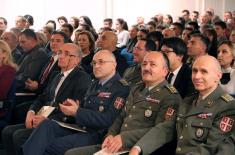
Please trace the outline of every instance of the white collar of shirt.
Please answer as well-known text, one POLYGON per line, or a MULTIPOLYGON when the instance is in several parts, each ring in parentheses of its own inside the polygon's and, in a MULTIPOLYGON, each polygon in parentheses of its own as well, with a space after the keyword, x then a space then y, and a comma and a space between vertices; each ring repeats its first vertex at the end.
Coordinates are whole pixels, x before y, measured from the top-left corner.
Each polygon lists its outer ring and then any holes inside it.
POLYGON ((61 73, 63 73, 63 76, 57 86, 55 90, 54 102, 56 97, 56 96, 61 86, 66 78, 72 71, 75 67, 67 71, 61 73))
POLYGON ((222 73, 230 73, 233 69, 230 67, 229 67, 225 69, 223 67, 222 69, 222 73))
POLYGON ((175 76, 173 76, 170 84, 173 85, 175 81, 179 71, 181 69, 182 65, 181 64, 178 68, 173 71, 173 75, 175 76))

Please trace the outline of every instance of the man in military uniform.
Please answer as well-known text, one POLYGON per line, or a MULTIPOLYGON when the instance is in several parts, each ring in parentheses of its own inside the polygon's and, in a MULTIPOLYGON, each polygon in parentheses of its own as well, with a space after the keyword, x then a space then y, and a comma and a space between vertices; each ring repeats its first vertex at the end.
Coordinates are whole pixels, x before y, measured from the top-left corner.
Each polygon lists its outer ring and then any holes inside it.
MULTIPOLYGON (((135 86, 131 91, 128 97, 125 108, 112 125, 109 129, 107 136, 103 142, 101 147, 104 152, 112 153, 124 150, 129 149, 134 146, 139 139, 155 126, 159 126, 168 122, 172 122, 172 128, 175 128, 174 124, 176 117, 176 113, 178 105, 181 101, 181 97, 173 86, 169 85, 164 79, 168 72, 169 63, 167 57, 162 55, 162 53, 154 51, 155 52, 149 52, 145 57, 142 64, 142 76, 143 82, 135 86)), ((87 155, 92 154, 101 148, 98 146, 89 146, 81 148, 73 149, 66 152, 66 155, 87 155)), ((161 139, 162 141, 166 142, 169 140, 161 139)), ((174 133, 166 133, 171 135, 174 133)))
MULTIPOLYGON (((223 154, 230 155, 234 155, 234 134, 235 104, 235 100, 229 95, 221 89, 218 85, 222 74, 220 65, 214 57, 210 56, 202 56, 197 59, 193 65, 192 72, 192 80, 195 87, 199 93, 190 96, 184 99, 184 102, 180 105, 176 123, 177 131, 177 139, 178 139, 176 151, 176 155, 219 155, 223 154)), ((157 129, 152 132, 145 135, 136 145, 140 147, 143 154, 149 154, 145 152, 151 152, 159 148, 159 141, 162 136, 161 130, 157 129)), ((139 151, 135 148, 133 148, 130 154, 133 155, 139 154, 139 151)))
POLYGON ((40 155, 45 154, 62 155, 67 150, 74 147, 79 147, 83 146, 96 144, 101 143, 102 137, 106 134, 108 127, 110 127, 118 114, 119 114, 125 103, 125 99, 129 93, 129 86, 124 83, 120 76, 116 71, 116 61, 114 55, 110 51, 106 50, 102 50, 95 54, 92 62, 93 68, 93 72, 95 76, 98 80, 94 81, 88 89, 85 96, 84 102, 75 101, 71 99, 67 99, 67 100, 60 104, 60 109, 66 116, 70 116, 75 117, 78 126, 87 131, 86 133, 80 132, 62 127, 54 121, 48 119, 43 122, 37 127, 23 146, 23 151, 24 155, 40 155))
POLYGON ((135 46, 133 50, 134 62, 136 63, 132 65, 126 69, 123 75, 123 78, 127 81, 130 86, 132 86, 142 81, 141 76, 141 66, 140 66, 142 62, 144 57, 147 53, 149 51, 153 51, 157 48, 156 47, 155 43, 151 40, 147 40, 141 39, 140 41, 139 39, 135 46))

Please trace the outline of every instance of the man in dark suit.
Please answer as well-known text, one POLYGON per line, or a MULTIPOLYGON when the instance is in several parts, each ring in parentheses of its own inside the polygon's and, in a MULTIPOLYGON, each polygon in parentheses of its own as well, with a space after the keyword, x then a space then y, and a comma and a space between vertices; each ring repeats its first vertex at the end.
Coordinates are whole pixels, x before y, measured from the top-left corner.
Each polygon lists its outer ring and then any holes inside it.
POLYGON ((93 72, 97 80, 93 82, 87 91, 84 102, 81 100, 76 101, 69 99, 59 105, 61 110, 65 115, 75 117, 77 126, 81 127, 87 131, 86 133, 70 130, 61 126, 55 122, 49 119, 40 124, 33 132, 30 137, 23 146, 23 151, 24 155, 40 155, 45 154, 62 155, 67 150, 74 147, 78 147, 100 143, 103 137, 106 133, 108 128, 112 123, 120 112, 125 103, 125 99, 129 93, 129 86, 121 79, 120 75, 116 71, 116 61, 114 55, 110 51, 106 50, 102 50, 95 54, 92 62, 93 68, 93 72))
POLYGON ((46 88, 47 85, 50 77, 54 71, 60 71, 60 67, 58 65, 58 57, 57 53, 62 45, 65 43, 68 43, 68 39, 64 32, 60 31, 54 31, 51 36, 50 40, 49 44, 50 43, 51 54, 50 61, 48 61, 47 65, 43 68, 39 78, 38 80, 34 80, 28 79, 26 82, 26 88, 39 94, 43 92, 44 88, 46 88))
MULTIPOLYGON (((28 111, 26 119, 25 124, 14 125, 6 127, 2 133, 3 142, 6 150, 8 154, 14 154, 19 151, 21 146, 25 141, 31 133, 33 128, 35 128, 42 122, 46 119, 43 115, 37 115, 38 111, 45 105, 57 107, 56 109, 58 109, 59 104, 63 102, 68 98, 82 101, 85 95, 85 93, 91 81, 89 75, 83 71, 79 69, 78 64, 80 63, 82 55, 79 47, 74 44, 69 43, 62 45, 58 54, 58 64, 61 69, 61 73, 57 74, 49 83, 43 94, 39 95, 37 99, 33 101, 33 103, 28 111)), ((55 110, 50 117, 54 117, 59 118, 63 117, 61 112, 58 110, 55 110)))
POLYGON ((20 64, 19 66, 19 70, 17 71, 16 78, 16 92, 24 92, 26 87, 25 83, 27 79, 37 80, 39 76, 42 69, 48 61, 48 56, 45 50, 37 45, 37 39, 36 35, 34 31, 30 29, 24 29, 19 35, 19 41, 20 45, 23 49, 25 53, 25 56, 21 59, 23 59, 20 64))
POLYGON ((183 63, 183 59, 187 52, 187 48, 185 42, 184 44, 183 40, 177 37, 171 37, 173 38, 168 38, 163 41, 163 45, 162 46, 161 51, 166 54, 170 62, 170 71, 167 77, 168 82, 174 86, 177 89, 183 99, 186 95, 192 94, 195 90, 191 79, 191 71, 190 67, 183 63))

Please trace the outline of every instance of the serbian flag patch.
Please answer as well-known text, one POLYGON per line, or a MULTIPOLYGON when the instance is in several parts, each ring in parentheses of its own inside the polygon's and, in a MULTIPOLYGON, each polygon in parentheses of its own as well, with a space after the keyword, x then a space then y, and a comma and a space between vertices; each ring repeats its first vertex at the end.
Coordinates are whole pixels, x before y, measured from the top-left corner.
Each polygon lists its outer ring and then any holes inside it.
POLYGON ((119 97, 117 97, 114 103, 114 107, 117 109, 121 109, 124 105, 125 100, 123 98, 119 97))
POLYGON ((171 118, 173 115, 175 111, 173 108, 168 108, 165 114, 165 120, 167 120, 171 119, 171 118))
POLYGON ((223 117, 220 122, 220 128, 223 132, 227 132, 231 131, 231 130, 233 126, 234 120, 231 118, 227 117, 223 117))

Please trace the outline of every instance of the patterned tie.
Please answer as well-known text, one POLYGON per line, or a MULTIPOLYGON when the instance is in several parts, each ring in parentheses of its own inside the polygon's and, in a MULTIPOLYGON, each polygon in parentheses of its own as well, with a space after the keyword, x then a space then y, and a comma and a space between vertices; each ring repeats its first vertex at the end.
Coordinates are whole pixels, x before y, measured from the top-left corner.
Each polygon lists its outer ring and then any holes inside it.
POLYGON ((40 79, 40 84, 43 84, 48 76, 49 74, 49 72, 51 68, 54 61, 54 59, 55 58, 51 57, 50 61, 43 73, 41 80, 40 79))
POLYGON ((172 78, 174 75, 175 74, 171 72, 168 77, 167 80, 170 85, 172 78))

